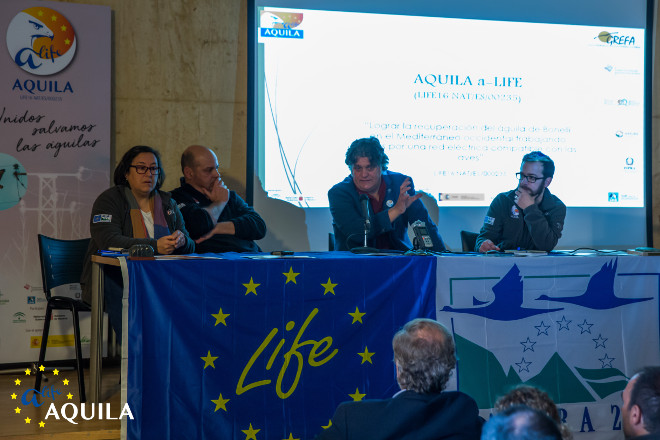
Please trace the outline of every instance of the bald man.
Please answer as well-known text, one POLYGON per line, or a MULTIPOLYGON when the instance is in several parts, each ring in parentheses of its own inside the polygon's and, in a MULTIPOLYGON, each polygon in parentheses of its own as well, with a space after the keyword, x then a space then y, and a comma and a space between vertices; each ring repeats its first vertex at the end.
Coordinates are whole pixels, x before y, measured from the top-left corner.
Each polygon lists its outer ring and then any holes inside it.
POLYGON ((253 241, 264 238, 266 231, 265 221, 239 196, 233 191, 229 190, 221 179, 217 157, 213 151, 206 147, 198 145, 192 145, 185 150, 181 158, 181 166, 183 174, 180 187, 171 192, 182 214, 190 236, 196 241, 196 253, 247 252, 259 252, 261 248, 253 241))

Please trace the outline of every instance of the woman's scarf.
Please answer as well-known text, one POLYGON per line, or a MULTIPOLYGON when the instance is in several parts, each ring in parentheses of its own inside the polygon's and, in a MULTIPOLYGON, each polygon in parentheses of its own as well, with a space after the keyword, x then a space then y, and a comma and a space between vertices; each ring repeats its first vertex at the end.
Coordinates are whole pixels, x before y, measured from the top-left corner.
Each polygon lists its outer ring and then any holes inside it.
MULTIPOLYGON (((150 238, 148 234, 140 208, 130 188, 126 185, 124 188, 124 194, 129 204, 130 210, 130 215, 133 232, 133 238, 150 238)), ((154 223, 154 239, 158 239, 171 233, 167 224, 163 211, 162 200, 158 191, 154 191, 149 200, 150 204, 150 209, 154 223)))

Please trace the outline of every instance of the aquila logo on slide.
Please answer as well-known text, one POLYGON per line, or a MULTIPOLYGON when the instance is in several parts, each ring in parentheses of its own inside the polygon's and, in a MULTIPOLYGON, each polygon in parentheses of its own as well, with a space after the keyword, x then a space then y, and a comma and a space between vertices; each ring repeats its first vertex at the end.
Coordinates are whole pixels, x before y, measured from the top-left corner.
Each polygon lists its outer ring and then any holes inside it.
POLYGON ((304 30, 296 29, 301 23, 303 19, 303 14, 299 13, 272 11, 262 11, 260 17, 260 36, 265 37, 286 38, 303 39, 304 30))
POLYGON ((13 18, 8 27, 6 39, 9 52, 15 63, 24 70, 35 75, 50 75, 60 72, 70 64, 76 52, 76 37, 73 27, 63 15, 52 9, 44 7, 31 7, 20 12, 13 18))

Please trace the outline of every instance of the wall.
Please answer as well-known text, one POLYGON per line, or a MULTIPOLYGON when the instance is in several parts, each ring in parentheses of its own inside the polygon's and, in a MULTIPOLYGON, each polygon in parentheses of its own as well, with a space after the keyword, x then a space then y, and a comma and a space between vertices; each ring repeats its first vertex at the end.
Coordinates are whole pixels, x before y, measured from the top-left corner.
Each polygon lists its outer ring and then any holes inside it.
MULTIPOLYGON (((162 152, 167 178, 163 189, 170 189, 178 185, 180 152, 189 144, 200 143, 214 148, 219 157, 223 178, 229 187, 245 196, 247 96, 247 0, 197 0, 193 2, 146 0, 131 2, 116 0, 75 0, 71 2, 111 6, 114 14, 114 45, 113 126, 115 132, 112 169, 118 158, 133 145, 148 144, 162 152)), ((313 219, 306 219, 301 210, 283 206, 281 219, 266 219, 270 227, 269 234, 262 244, 263 249, 288 248, 297 250, 326 249, 326 241, 310 243, 306 234, 300 234, 300 227, 311 228, 313 219)), ((655 245, 660 247, 660 166, 653 160, 653 232, 655 245)), ((657 93, 653 93, 652 148, 654 158, 660 157, 660 140, 658 136, 660 100, 657 93)), ((585 175, 606 179, 585 164, 585 175)), ((654 85, 660 80, 658 69, 654 69, 654 85)), ((331 230, 326 218, 321 215, 324 229, 331 230)))

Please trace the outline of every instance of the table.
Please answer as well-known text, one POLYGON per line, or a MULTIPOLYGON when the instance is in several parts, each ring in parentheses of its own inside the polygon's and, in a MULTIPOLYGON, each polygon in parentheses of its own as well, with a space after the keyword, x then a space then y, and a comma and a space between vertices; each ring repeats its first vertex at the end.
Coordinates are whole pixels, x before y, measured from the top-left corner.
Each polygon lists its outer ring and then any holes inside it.
POLYGON ((120 261, 118 258, 96 255, 92 255, 91 259, 92 263, 92 301, 91 324, 90 359, 90 377, 89 400, 92 403, 96 403, 101 402, 102 371, 103 341, 104 285, 104 265, 120 266, 120 261))
POLYGON ((627 378, 644 364, 660 364, 659 321, 660 257, 608 256, 559 256, 525 257, 456 256, 424 257, 406 256, 374 257, 337 252, 300 255, 304 258, 249 259, 237 254, 218 255, 223 259, 189 260, 129 261, 129 331, 127 348, 127 400, 136 419, 127 421, 128 438, 174 437, 243 439, 253 435, 256 439, 311 438, 326 424, 339 401, 390 396, 397 390, 390 343, 394 331, 417 315, 434 317, 448 326, 455 336, 459 361, 453 385, 473 396, 487 418, 493 400, 508 384, 525 383, 543 386, 554 397, 571 428, 588 438, 620 438, 620 392, 627 378), (644 334, 644 343, 636 342, 639 334, 644 334))

